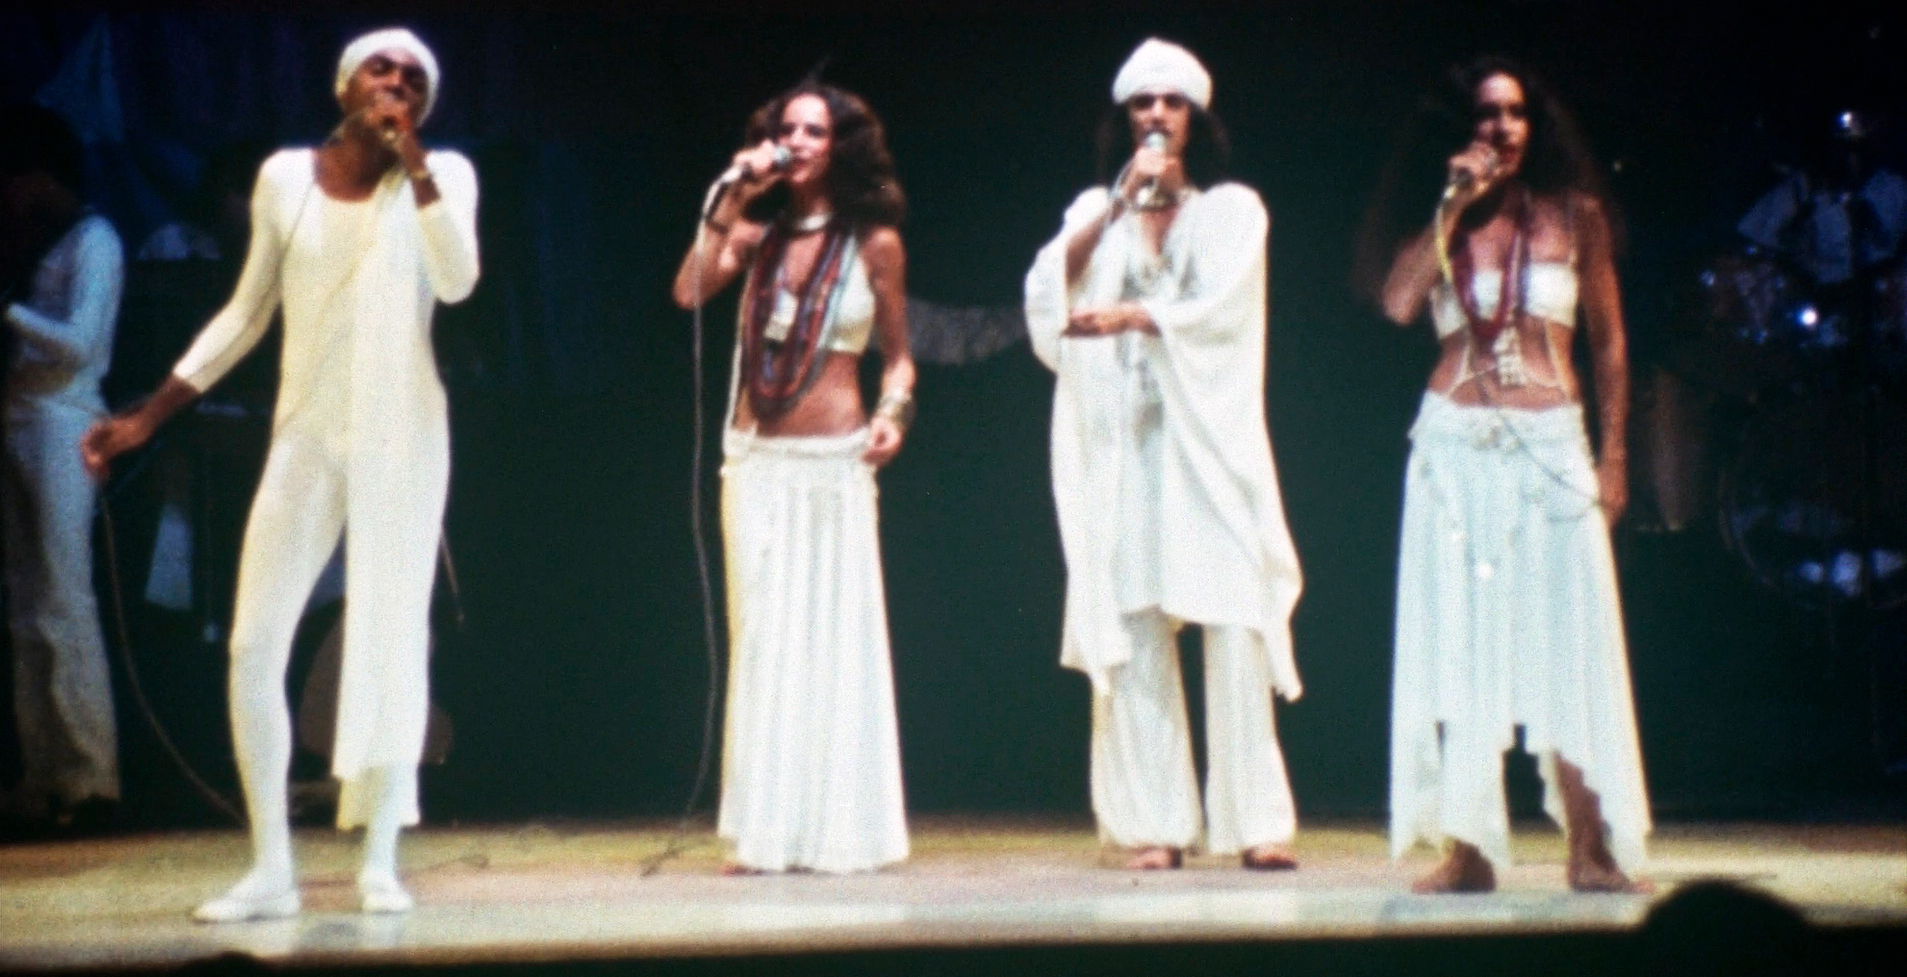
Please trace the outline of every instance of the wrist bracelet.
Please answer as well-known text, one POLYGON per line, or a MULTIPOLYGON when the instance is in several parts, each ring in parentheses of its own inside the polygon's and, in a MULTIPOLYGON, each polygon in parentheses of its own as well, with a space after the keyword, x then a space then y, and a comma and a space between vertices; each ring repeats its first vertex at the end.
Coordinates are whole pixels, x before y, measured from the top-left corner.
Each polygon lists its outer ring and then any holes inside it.
POLYGON ((406 176, 413 182, 420 182, 434 179, 432 171, 426 166, 413 170, 406 170, 406 176))
POLYGON ((905 433, 911 426, 917 414, 917 408, 910 389, 895 389, 884 392, 877 403, 874 414, 878 418, 884 418, 894 423, 905 433))

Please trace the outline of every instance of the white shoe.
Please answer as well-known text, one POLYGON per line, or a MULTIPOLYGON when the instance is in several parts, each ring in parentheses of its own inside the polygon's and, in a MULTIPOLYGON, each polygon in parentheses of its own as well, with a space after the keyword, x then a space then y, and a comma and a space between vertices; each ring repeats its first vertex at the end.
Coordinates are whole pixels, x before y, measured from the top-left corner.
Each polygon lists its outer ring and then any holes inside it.
POLYGON ((368 914, 387 914, 408 912, 414 907, 414 899, 393 875, 381 873, 359 875, 358 880, 361 912, 368 914))
POLYGON ((301 909, 300 897, 295 885, 279 888, 261 888, 249 875, 222 895, 197 906, 193 914, 194 920, 201 923, 216 924, 283 918, 297 914, 301 909))

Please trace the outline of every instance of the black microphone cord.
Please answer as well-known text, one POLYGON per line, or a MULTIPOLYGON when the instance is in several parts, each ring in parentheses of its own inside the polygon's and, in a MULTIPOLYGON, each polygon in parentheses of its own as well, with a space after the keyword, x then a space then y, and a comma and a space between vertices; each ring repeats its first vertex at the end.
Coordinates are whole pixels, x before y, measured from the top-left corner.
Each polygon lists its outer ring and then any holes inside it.
MULTIPOLYGON (((654 875, 666 862, 706 842, 689 843, 688 838, 696 812, 712 768, 721 667, 704 512, 705 443, 707 439, 703 276, 703 261, 695 255, 693 281, 696 301, 692 313, 691 383, 692 389, 692 434, 690 493, 690 524, 700 592, 707 671, 707 686, 700 753, 695 778, 681 817, 662 850, 644 861, 641 876, 654 875)), ((718 182, 699 214, 695 240, 700 241, 703 224, 718 206, 727 188, 718 182)))

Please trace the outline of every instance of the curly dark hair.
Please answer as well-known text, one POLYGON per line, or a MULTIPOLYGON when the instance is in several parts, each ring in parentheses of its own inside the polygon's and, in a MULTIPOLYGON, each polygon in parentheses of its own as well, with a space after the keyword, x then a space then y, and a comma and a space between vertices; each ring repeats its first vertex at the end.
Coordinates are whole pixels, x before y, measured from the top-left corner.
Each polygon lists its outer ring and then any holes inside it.
POLYGON ((1360 230, 1355 282, 1360 292, 1375 297, 1400 242, 1428 222, 1430 206, 1440 195, 1448 157, 1472 141, 1475 128, 1477 88, 1489 77, 1500 74, 1515 80, 1523 91, 1530 133, 1518 177, 1535 194, 1572 206, 1584 199, 1598 203, 1614 234, 1621 232, 1602 172, 1572 114, 1563 106, 1539 75, 1523 64, 1503 56, 1487 55, 1449 69, 1433 91, 1420 99, 1380 177, 1360 230))
MULTIPOLYGON (((883 123, 861 97, 836 86, 808 79, 769 101, 751 115, 744 132, 744 145, 753 145, 774 138, 787 105, 806 94, 818 97, 827 105, 832 129, 829 164, 823 178, 837 215, 857 226, 885 225, 898 227, 905 219, 906 203, 886 141, 883 123)), ((789 191, 779 184, 752 201, 743 215, 751 221, 766 222, 777 218, 788 204, 789 191)))
MULTIPOLYGON (((1216 115, 1193 104, 1189 106, 1191 115, 1183 161, 1187 180, 1204 189, 1223 180, 1228 174, 1231 150, 1228 132, 1216 115)), ((1102 117, 1096 136, 1098 152, 1097 173, 1098 183, 1107 184, 1116 177, 1118 170, 1137 148, 1132 140, 1128 108, 1124 103, 1111 106, 1102 117)))

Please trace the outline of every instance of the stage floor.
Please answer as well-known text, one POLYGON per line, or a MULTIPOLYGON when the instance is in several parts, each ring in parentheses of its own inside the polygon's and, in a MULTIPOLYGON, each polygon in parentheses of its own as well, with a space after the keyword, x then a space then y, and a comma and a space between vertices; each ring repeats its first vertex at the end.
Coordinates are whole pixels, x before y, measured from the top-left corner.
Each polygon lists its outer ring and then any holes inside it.
POLYGON ((1377 823, 1307 824, 1298 838, 1299 872, 1262 874, 1242 871, 1231 860, 1192 858, 1183 871, 1138 873, 1117 869, 1084 823, 921 817, 913 821, 914 855, 903 867, 857 876, 796 875, 734 878, 717 875, 722 853, 706 830, 687 837, 693 847, 645 878, 642 868, 670 840, 669 824, 536 824, 520 827, 430 828, 407 835, 401 857, 419 907, 407 916, 367 917, 354 912, 355 838, 322 829, 299 832, 306 911, 295 919, 213 927, 191 923, 190 908, 236 878, 247 857, 246 839, 236 831, 133 836, 96 841, 0 847, 0 969, 170 966, 234 951, 297 966, 544 961, 966 946, 1029 946, 1465 934, 1599 932, 1631 927, 1678 883, 1711 877, 1743 882, 1786 899, 1824 926, 1907 925, 1907 833, 1897 826, 1668 825, 1657 829, 1647 876, 1660 887, 1656 896, 1573 895, 1563 886, 1561 836, 1540 824, 1518 828, 1516 859, 1492 895, 1427 897, 1408 894, 1408 882, 1433 861, 1427 850, 1393 866, 1377 823))

